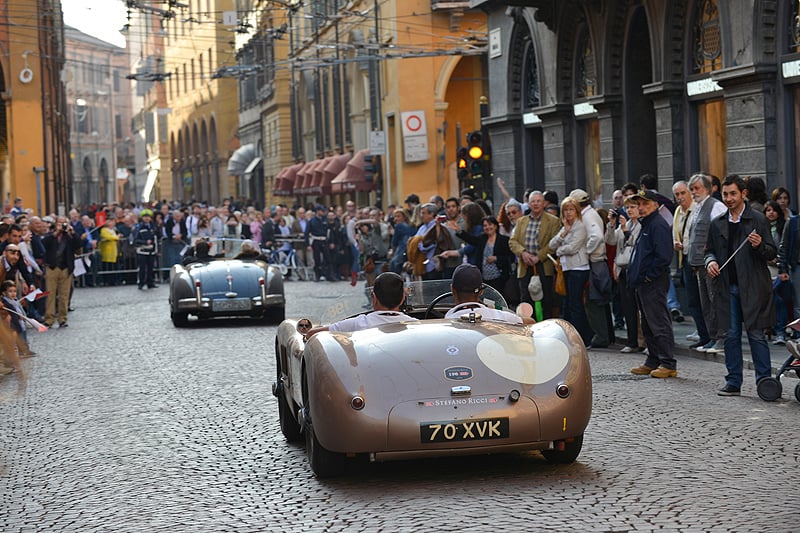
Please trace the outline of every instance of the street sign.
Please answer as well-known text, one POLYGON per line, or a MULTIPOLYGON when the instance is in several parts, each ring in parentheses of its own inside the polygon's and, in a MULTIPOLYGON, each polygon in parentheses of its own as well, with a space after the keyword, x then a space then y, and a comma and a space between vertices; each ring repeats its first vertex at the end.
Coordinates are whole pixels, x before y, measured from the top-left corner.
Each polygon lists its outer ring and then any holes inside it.
POLYGON ((370 155, 378 155, 382 156, 386 154, 386 140, 384 131, 372 131, 369 135, 369 147, 370 155))

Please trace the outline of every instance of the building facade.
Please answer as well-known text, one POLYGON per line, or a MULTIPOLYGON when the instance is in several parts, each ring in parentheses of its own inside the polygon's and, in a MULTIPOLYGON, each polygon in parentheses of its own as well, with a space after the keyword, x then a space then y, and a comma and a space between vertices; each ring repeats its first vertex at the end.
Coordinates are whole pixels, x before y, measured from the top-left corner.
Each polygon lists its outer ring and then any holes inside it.
POLYGON ((700 170, 722 177, 729 173, 763 177, 769 187, 787 186, 796 200, 800 137, 800 81, 798 4, 797 0, 568 0, 557 2, 542 0, 512 1, 472 0, 471 4, 488 12, 489 49, 490 115, 483 120, 492 137, 494 175, 504 177, 517 197, 528 187, 553 189, 562 195, 575 187, 585 188, 596 198, 609 201, 611 190, 648 172, 658 175, 662 192, 667 193, 672 183, 700 170))
POLYGON ((163 85, 168 118, 167 123, 168 150, 172 157, 170 166, 171 180, 161 182, 160 188, 161 198, 171 198, 187 201, 200 201, 218 205, 222 198, 237 195, 236 179, 227 174, 227 161, 239 144, 237 135, 238 125, 238 97, 236 80, 214 75, 220 67, 236 64, 233 36, 237 29, 235 24, 224 24, 223 13, 235 11, 233 0, 191 0, 184 3, 187 7, 176 7, 176 16, 162 21, 164 35, 165 69, 170 75, 163 85))
POLYGON ((400 204, 410 192, 422 196, 458 194, 459 183, 455 166, 457 146, 463 142, 456 133, 480 127, 480 98, 488 89, 485 61, 485 14, 469 10, 469 2, 342 0, 316 0, 308 2, 270 2, 286 6, 286 24, 272 25, 283 35, 275 49, 288 45, 287 62, 276 61, 276 71, 289 74, 289 116, 284 119, 282 103, 276 120, 263 126, 265 173, 269 176, 277 160, 281 166, 274 178, 273 192, 295 204, 312 202, 341 203, 345 199, 355 199, 357 203, 400 204))
POLYGON ((24 207, 33 208, 37 213, 54 212, 66 212, 71 202, 71 190, 69 182, 68 122, 64 87, 61 76, 64 63, 64 42, 63 19, 59 0, 41 0, 33 3, 25 0, 0 0, 0 96, 2 100, 0 107, 0 193, 4 207, 10 206, 16 196, 22 198, 24 207))
POLYGON ((67 64, 64 71, 70 128, 70 154, 72 174, 72 196, 75 204, 86 206, 92 203, 123 202, 129 168, 134 166, 131 142, 131 116, 130 83, 125 77, 128 73, 127 56, 125 49, 90 36, 70 27, 66 27, 65 34, 67 64))

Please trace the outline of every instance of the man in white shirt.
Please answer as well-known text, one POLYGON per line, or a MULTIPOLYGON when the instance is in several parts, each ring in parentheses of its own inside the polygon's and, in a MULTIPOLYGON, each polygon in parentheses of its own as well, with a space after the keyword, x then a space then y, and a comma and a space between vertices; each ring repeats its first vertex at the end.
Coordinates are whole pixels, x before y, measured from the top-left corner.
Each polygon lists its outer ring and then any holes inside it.
POLYGON ((409 321, 416 321, 417 319, 409 316, 399 310, 405 299, 405 293, 403 280, 397 273, 387 272, 379 275, 376 279, 373 288, 372 302, 374 311, 335 322, 326 326, 322 326, 312 329, 306 334, 306 338, 320 331, 345 332, 351 332, 391 323, 409 321))
POLYGON ((456 305, 446 313, 445 318, 452 319, 471 314, 480 315, 482 320, 491 320, 500 321, 512 324, 535 323, 534 319, 528 318, 524 319, 517 315, 508 311, 494 309, 483 304, 480 300, 483 293, 483 282, 481 272, 476 266, 469 264, 462 264, 455 269, 451 283, 451 289, 456 305))

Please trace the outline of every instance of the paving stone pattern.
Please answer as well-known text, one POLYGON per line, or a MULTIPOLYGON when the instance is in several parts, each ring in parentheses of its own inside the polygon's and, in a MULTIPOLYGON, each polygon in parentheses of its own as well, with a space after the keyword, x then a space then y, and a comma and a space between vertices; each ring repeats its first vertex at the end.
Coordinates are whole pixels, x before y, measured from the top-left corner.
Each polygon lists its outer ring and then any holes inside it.
MULTIPOLYGON (((749 371, 741 398, 720 398, 714 392, 723 382, 723 364, 681 357, 678 379, 633 378, 627 371, 644 357, 607 350, 592 351, 595 409, 578 462, 568 466, 551 466, 537 453, 354 465, 349 477, 318 482, 308 468, 302 446, 286 444, 278 429, 276 403, 269 390, 274 376, 274 327, 254 322, 223 321, 176 330, 168 319, 167 287, 142 292, 130 287, 77 290, 69 328, 31 336, 39 357, 25 361, 27 384, 21 391, 16 378, 0 378, 0 532, 84 531, 334 531, 799 531, 797 513, 791 502, 797 500, 800 406, 791 395, 797 379, 784 379, 784 400, 767 404, 757 398, 749 371)), ((362 288, 324 283, 287 283, 288 316, 318 316, 342 294, 355 308, 365 301, 362 288)))

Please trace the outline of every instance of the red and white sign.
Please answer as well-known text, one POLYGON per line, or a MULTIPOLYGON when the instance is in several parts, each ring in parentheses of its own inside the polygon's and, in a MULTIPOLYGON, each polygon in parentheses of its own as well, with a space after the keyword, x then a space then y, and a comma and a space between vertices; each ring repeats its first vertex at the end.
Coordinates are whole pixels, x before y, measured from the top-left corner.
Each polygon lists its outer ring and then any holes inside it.
POLYGON ((402 125, 403 140, 404 148, 404 162, 419 162, 429 160, 429 152, 427 134, 427 129, 424 111, 410 111, 408 112, 401 112, 400 116, 402 125))
POLYGON ((413 136, 427 136, 427 130, 424 111, 401 112, 402 129, 404 137, 413 136))

